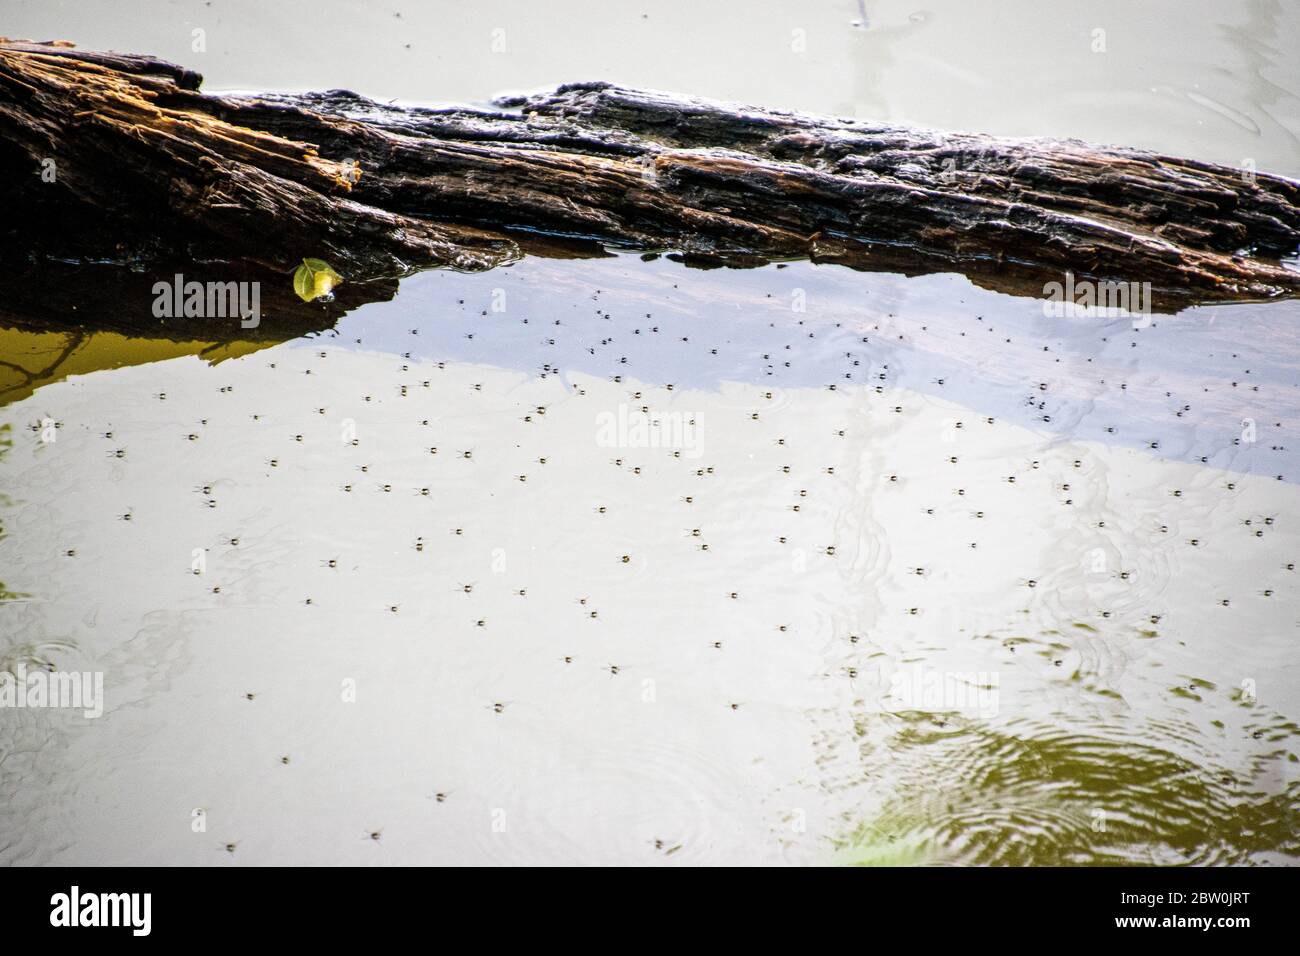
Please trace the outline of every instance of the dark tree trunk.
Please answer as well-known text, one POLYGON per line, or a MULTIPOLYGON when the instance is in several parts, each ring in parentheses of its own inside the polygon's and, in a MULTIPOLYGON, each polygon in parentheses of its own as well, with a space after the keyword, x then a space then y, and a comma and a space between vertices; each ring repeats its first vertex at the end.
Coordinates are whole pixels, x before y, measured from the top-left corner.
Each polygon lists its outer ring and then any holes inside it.
POLYGON ((796 258, 908 273, 954 271, 999 291, 1036 295, 1069 270, 1078 278, 1152 283, 1158 309, 1207 302, 1279 298, 1300 294, 1300 275, 1278 262, 1300 246, 1300 184, 1290 180, 1145 152, 1066 141, 953 134, 767 111, 592 83, 565 86, 552 93, 504 100, 493 110, 396 108, 341 91, 301 95, 230 96, 200 93, 198 75, 151 57, 79 51, 66 46, 0 41, 0 159, 9 243, 49 255, 132 263, 187 257, 285 272, 307 256, 325 259, 352 284, 384 280, 427 265, 483 270, 527 254, 599 254, 596 243, 679 256, 690 264, 745 266, 796 258))

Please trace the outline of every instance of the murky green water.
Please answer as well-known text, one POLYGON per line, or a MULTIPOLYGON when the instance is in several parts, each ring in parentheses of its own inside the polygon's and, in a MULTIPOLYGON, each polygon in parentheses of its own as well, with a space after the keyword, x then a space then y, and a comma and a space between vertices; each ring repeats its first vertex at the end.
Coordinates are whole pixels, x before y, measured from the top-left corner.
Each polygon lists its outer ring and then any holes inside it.
POLYGON ((105 714, 6 711, 2 773, 6 862, 654 862, 1288 862, 1297 850, 1295 597, 1295 305, 1194 309, 1137 331, 1124 319, 1044 318, 1040 304, 976 289, 955 276, 908 280, 800 264, 745 272, 704 272, 623 256, 561 263, 533 260, 477 277, 435 272, 407 279, 397 300, 361 307, 324 335, 209 354, 190 341, 151 344, 100 333, 70 348, 56 336, 6 332, 6 351, 45 376, 4 409, 14 443, 3 465, 10 498, 0 556, 13 597, 3 605, 6 663, 105 673, 105 714))
MULTIPOLYGON (((615 254, 604 260, 525 261, 479 276, 431 271, 307 334, 245 333, 214 320, 179 320, 148 334, 132 317, 149 308, 151 277, 127 278, 59 310, 11 290, 0 307, 0 524, 0 670, 103 674, 103 716, 72 708, 0 708, 0 861, 11 864, 530 863, 1293 863, 1300 854, 1300 661, 1297 657, 1300 307, 1293 302, 1194 309, 1136 329, 1128 319, 1044 316, 1041 303, 999 295, 946 275, 907 279, 803 264, 712 273, 615 254)), ((412 99, 482 99, 502 89, 591 76, 789 106, 999 132, 1070 133, 1296 173, 1294 67, 1277 53, 1298 22, 1271 2, 1203 12, 1178 50, 1156 44, 1162 13, 1102 5, 1110 52, 1079 54, 1094 24, 1059 15, 1014 56, 999 55, 1024 23, 949 5, 869 4, 865 30, 854 2, 789 11, 737 7, 693 31, 678 30, 685 6, 606 15, 559 35, 530 9, 484 6, 443 32, 423 7, 392 20, 321 35, 372 43, 367 55, 334 58, 291 46, 260 56, 265 23, 218 4, 186 15, 213 18, 205 61, 196 62, 174 17, 124 23, 16 3, 10 31, 152 50, 205 69, 216 87, 345 86, 412 99), (466 52, 500 17, 517 52, 491 60, 466 52), (702 56, 662 56, 666 31, 702 56), (793 28, 809 31, 805 58, 786 52, 793 28), (630 28, 649 30, 655 43, 621 43, 630 28)))

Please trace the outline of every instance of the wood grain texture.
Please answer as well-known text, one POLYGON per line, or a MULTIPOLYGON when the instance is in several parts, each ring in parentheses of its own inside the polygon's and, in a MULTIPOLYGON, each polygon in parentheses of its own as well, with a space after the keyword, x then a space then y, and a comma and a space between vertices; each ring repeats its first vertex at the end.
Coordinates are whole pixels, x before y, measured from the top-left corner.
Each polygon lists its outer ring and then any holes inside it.
POLYGON ((327 260, 352 283, 391 278, 428 265, 481 271, 529 254, 599 254, 601 245, 671 254, 693 265, 747 267, 796 258, 912 274, 948 270, 1000 291, 1039 296, 1068 270, 1078 278, 1151 283, 1159 310, 1206 302, 1275 299, 1300 293, 1300 274, 1282 263, 1300 247, 1300 184, 1288 179, 1141 151, 1053 139, 1007 139, 778 112, 594 83, 568 84, 553 92, 500 100, 495 109, 394 107, 345 91, 247 96, 203 94, 197 74, 149 56, 79 51, 67 46, 0 41, 0 165, 8 207, 4 241, 51 255, 126 262, 183 256, 282 271, 309 255, 327 260), (40 181, 45 159, 56 162, 57 182, 40 181))

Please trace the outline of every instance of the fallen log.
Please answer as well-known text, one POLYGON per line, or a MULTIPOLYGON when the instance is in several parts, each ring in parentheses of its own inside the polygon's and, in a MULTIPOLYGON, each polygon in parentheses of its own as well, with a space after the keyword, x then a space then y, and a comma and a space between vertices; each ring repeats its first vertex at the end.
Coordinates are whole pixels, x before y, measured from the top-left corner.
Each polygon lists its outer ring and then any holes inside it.
POLYGON ((1068 270, 1079 280, 1150 282, 1158 311, 1211 302, 1273 299, 1300 295, 1300 274, 1283 262, 1300 248, 1300 182, 1133 149, 1094 146, 1072 140, 995 138, 777 112, 593 83, 567 85, 549 93, 500 99, 493 109, 396 107, 346 92, 248 95, 202 94, 198 74, 150 56, 79 51, 67 45, 0 41, 0 169, 8 217, 2 241, 42 257, 136 264, 183 258, 285 272, 308 256, 327 260, 351 284, 390 279, 422 267, 486 270, 528 253, 572 255, 606 246, 675 255, 690 265, 747 267, 796 258, 911 274, 951 270, 998 291, 1040 296, 1068 270))

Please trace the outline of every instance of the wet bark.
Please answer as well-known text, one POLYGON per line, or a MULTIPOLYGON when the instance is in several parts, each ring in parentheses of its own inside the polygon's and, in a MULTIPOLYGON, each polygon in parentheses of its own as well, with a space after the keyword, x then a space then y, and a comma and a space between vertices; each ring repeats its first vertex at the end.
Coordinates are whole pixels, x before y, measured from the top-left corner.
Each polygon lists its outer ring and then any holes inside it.
POLYGON ((1078 279, 1151 282, 1157 309, 1300 294, 1300 274, 1280 263, 1300 246, 1300 185, 1293 180, 1136 150, 1095 146, 1072 140, 994 138, 792 114, 587 83, 499 101, 495 109, 395 108, 344 91, 246 96, 201 93, 198 74, 150 57, 5 41, 0 42, 0 190, 9 209, 3 240, 32 254, 135 265, 189 259, 285 273, 306 256, 325 259, 352 284, 375 283, 380 298, 392 294, 391 279, 427 266, 485 270, 525 255, 597 255, 605 245, 673 255, 692 265, 745 267, 798 258, 902 273, 959 272, 992 289, 1039 296, 1068 270, 1078 279))

